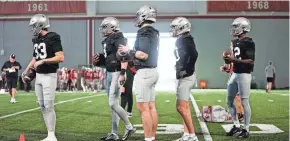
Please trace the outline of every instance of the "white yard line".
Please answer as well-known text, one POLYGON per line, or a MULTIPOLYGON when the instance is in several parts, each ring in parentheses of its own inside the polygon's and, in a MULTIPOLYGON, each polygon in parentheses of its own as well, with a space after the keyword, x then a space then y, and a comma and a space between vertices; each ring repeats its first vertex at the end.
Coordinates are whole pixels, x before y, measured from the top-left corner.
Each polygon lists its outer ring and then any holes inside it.
POLYGON ((190 94, 190 98, 193 106, 196 113, 197 118, 199 122, 202 132, 202 133, 204 137, 205 141, 213 141, 213 140, 210 134, 207 126, 205 122, 200 120, 200 118, 201 114, 198 106, 193 96, 191 95, 193 94, 190 94))
MULTIPOLYGON (((65 103, 74 101, 88 98, 100 96, 102 96, 105 94, 99 94, 101 95, 96 95, 83 97, 72 99, 58 102, 53 105, 57 105, 65 103)), ((32 109, 22 111, 7 115, 3 116, 0 117, 0 119, 2 119, 14 116, 25 113, 33 111, 40 109, 39 107, 38 108, 34 108, 32 109)))

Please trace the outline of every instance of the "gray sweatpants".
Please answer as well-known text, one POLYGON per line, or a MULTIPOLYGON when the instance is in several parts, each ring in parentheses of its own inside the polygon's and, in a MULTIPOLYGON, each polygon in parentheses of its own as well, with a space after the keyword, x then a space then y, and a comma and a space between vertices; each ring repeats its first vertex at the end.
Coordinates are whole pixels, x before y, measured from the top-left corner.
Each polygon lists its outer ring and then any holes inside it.
MULTIPOLYGON (((112 82, 106 87, 109 87, 108 93, 109 99, 109 105, 112 110, 112 132, 116 134, 117 134, 118 130, 118 125, 120 117, 124 122, 126 126, 131 124, 128 118, 127 113, 121 106, 120 107, 119 100, 121 92, 121 88, 119 84, 119 80, 120 72, 106 72, 109 73, 110 77, 108 77, 107 82, 112 82)), ((108 76, 108 74, 106 75, 108 76)))
POLYGON ((249 130, 249 127, 251 115, 251 110, 249 102, 250 93, 251 85, 251 80, 252 78, 251 74, 245 73, 233 73, 230 78, 228 82, 227 93, 227 104, 230 111, 233 117, 234 122, 238 122, 238 119, 235 105, 234 104, 234 100, 237 94, 241 95, 241 99, 244 111, 244 119, 245 129, 249 130))
POLYGON ((47 129, 50 132, 54 132, 55 130, 56 120, 56 116, 54 108, 54 103, 56 91, 57 83, 57 74, 55 73, 45 74, 41 74, 37 73, 36 75, 35 88, 35 92, 40 106, 47 129))

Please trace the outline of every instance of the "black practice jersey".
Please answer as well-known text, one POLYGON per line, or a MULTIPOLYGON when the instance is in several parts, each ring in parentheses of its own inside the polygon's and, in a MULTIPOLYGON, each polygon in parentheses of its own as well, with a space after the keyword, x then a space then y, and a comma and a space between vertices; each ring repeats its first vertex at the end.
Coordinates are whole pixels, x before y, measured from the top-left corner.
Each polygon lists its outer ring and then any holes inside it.
POLYGON ((181 71, 186 71, 186 75, 182 76, 183 77, 187 77, 192 75, 195 71, 195 64, 198 57, 198 53, 196 49, 195 43, 193 37, 189 34, 187 34, 180 37, 176 40, 176 46, 174 52, 174 54, 176 58, 176 66, 175 64, 176 70, 176 77, 178 80, 181 76, 179 75, 181 71))
MULTIPOLYGON (((1 69, 2 72, 3 70, 8 68, 17 67, 18 66, 20 71, 21 67, 22 68, 19 62, 15 61, 15 62, 6 61, 3 65, 1 69)), ((17 78, 18 76, 18 69, 14 69, 14 71, 9 71, 11 72, 7 71, 6 72, 6 77, 9 78, 17 78)))
MULTIPOLYGON (((33 57, 38 61, 43 59, 52 58, 54 57, 56 52, 63 51, 61 43, 60 35, 54 32, 49 32, 49 33, 43 36, 39 36, 32 39, 32 40, 34 47, 33 57)), ((56 73, 57 69, 59 68, 59 64, 57 63, 45 63, 39 66, 38 65, 36 72, 39 73, 45 74, 50 73, 56 73)))
POLYGON ((150 26, 146 26, 148 27, 144 27, 138 30, 136 40, 134 46, 134 50, 139 51, 141 51, 147 54, 148 54, 148 58, 145 60, 137 59, 137 57, 134 61, 134 65, 136 66, 136 69, 146 68, 150 67, 151 68, 157 67, 158 61, 158 57, 159 39, 159 31, 156 29, 150 26))
MULTIPOLYGON (((250 59, 254 61, 255 59, 255 44, 252 38, 246 37, 245 38, 232 40, 233 47, 232 50, 234 57, 238 59, 243 60, 250 59)), ((252 64, 240 63, 234 62, 233 68, 233 72, 236 73, 249 73, 253 72, 254 65, 252 64)))
POLYGON ((110 35, 104 40, 102 42, 104 53, 104 55, 106 59, 106 70, 109 72, 113 72, 122 70, 121 69, 121 62, 117 60, 116 54, 119 46, 120 44, 125 45, 126 45, 126 38, 124 37, 122 32, 118 32, 110 35))

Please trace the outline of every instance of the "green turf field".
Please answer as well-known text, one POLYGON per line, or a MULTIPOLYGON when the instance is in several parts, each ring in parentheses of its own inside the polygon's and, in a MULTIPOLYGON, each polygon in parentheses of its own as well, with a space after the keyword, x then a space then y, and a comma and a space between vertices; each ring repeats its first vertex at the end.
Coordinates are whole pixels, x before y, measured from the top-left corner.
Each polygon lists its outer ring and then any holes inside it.
MULTIPOLYGON (((96 141, 102 136, 106 134, 111 128, 111 118, 106 95, 102 94, 76 93, 58 93, 55 100, 56 105, 57 121, 56 134, 59 141, 96 141)), ((36 102, 36 96, 32 93, 19 93, 17 99, 18 103, 14 104, 10 104, 8 95, 0 94, 0 141, 18 141, 19 134, 24 134, 27 141, 37 141, 46 137, 46 132, 41 113, 36 102)), ((252 91, 250 102, 252 110, 252 119, 251 123, 256 124, 271 124, 284 131, 283 133, 269 134, 271 133, 257 134, 251 134, 251 138, 245 139, 248 141, 289 141, 289 91, 282 91, 284 90, 275 91, 270 95, 262 91, 252 91)), ((159 124, 181 124, 182 121, 175 109, 175 95, 172 93, 158 93, 156 98, 159 115, 159 124)), ((203 105, 225 105, 225 90, 194 90, 193 95, 199 108, 203 105)), ((220 141, 241 140, 231 137, 226 137, 225 132, 221 125, 227 123, 206 123, 210 134, 206 136, 211 138, 215 141, 220 141)), ((177 129, 167 127, 171 133, 165 131, 166 126, 160 127, 157 141, 170 141, 178 139, 183 134, 177 129)), ((204 141, 205 139, 195 113, 194 108, 192 108, 192 112, 196 133, 200 141, 204 141)), ((130 120, 135 124, 141 124, 140 116, 134 105, 133 116, 130 120)), ((133 141, 143 141, 143 135, 136 133, 129 139, 133 141)), ((122 136, 124 131, 124 125, 120 121, 120 126, 119 135, 122 136)), ((251 131, 261 131, 256 127, 251 127, 251 131)), ((140 133, 143 128, 137 128, 140 133)))

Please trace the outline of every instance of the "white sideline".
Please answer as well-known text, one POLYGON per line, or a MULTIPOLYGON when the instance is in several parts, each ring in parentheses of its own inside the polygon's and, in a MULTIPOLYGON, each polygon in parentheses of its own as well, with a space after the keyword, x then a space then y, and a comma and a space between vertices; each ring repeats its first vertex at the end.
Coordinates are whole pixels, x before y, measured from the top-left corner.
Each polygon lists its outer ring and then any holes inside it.
MULTIPOLYGON (((106 94, 99 94, 101 95, 96 95, 83 97, 72 99, 58 102, 53 105, 57 105, 65 103, 75 101, 77 100, 84 99, 93 97, 102 96, 106 94)), ((0 119, 8 118, 9 117, 14 116, 25 113, 33 111, 40 109, 39 107, 37 108, 35 108, 27 110, 22 111, 7 115, 3 116, 0 117, 0 119)))
POLYGON ((190 94, 190 98, 196 114, 198 120, 202 131, 202 133, 204 137, 205 141, 213 141, 213 140, 210 134, 207 126, 205 122, 200 120, 200 118, 201 114, 198 106, 193 96, 191 95, 193 94, 190 94))

